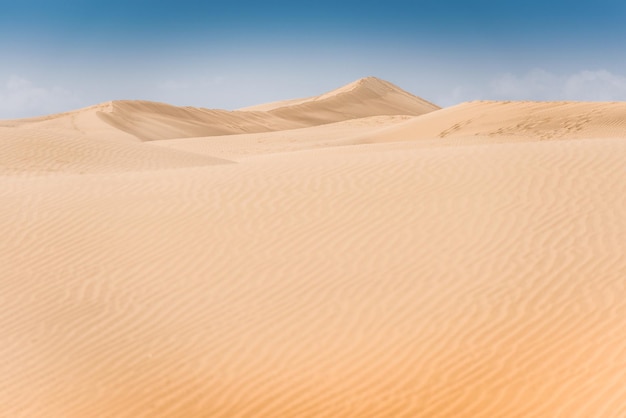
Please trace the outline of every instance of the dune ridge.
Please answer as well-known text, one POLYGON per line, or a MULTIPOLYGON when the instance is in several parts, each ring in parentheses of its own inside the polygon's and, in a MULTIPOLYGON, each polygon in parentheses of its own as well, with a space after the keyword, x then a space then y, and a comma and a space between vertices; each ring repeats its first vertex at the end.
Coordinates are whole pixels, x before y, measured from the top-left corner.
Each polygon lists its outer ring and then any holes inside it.
POLYGON ((70 125, 74 131, 101 131, 102 136, 129 136, 145 141, 179 138, 279 131, 313 126, 372 116, 387 115, 418 115, 439 109, 439 107, 407 92, 392 84, 370 76, 311 100, 299 101, 295 104, 281 106, 267 110, 247 110, 233 111, 173 106, 168 104, 137 100, 117 100, 72 112, 45 117, 3 122, 0 126, 50 128, 56 130, 61 126, 70 125), (83 119, 89 118, 89 127, 85 129, 75 122, 79 116, 83 119), (109 129, 104 128, 102 122, 109 125, 109 129))
MULTIPOLYGON (((279 131, 156 140, 160 127, 168 134, 192 133, 191 120, 219 121, 205 112, 140 102, 110 103, 86 110, 37 119, 0 122, 0 416, 13 418, 154 417, 517 417, 622 418, 626 409, 626 249, 626 175, 625 106, 620 103, 533 103, 473 102, 424 114, 378 114, 279 131), (147 143, 101 118, 116 112, 141 136, 156 139, 147 143)), ((286 109, 317 122, 335 113, 313 110, 329 101, 358 110, 372 100, 372 109, 379 109, 381 95, 351 105, 358 82, 330 96, 272 105, 262 111, 241 111, 254 121, 257 115, 286 109)), ((395 92, 386 98, 398 105, 395 92)))
POLYGON ((210 110, 186 107, 182 108, 148 102, 126 101, 113 102, 113 112, 99 114, 103 119, 112 125, 144 140, 165 139, 233 134, 269 132, 307 127, 372 116, 387 115, 418 115, 440 109, 436 106, 389 83, 370 76, 312 99, 306 99, 269 107, 252 108, 236 111, 210 110))
MULTIPOLYGON (((382 133, 379 138, 389 141, 425 139, 440 139, 446 142, 464 138, 470 140, 472 136, 487 143, 501 141, 525 141, 622 137, 626 135, 626 102, 540 102, 476 101, 465 103, 415 118, 401 126, 394 127, 382 133)), ((377 140, 374 134, 371 140, 377 140)))

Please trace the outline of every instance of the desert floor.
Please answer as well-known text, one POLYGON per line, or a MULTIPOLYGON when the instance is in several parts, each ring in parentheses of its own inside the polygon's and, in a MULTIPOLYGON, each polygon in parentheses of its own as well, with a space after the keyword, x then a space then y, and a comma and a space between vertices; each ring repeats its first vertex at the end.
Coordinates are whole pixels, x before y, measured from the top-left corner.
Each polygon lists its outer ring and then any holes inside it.
POLYGON ((96 417, 626 417, 626 103, 524 102, 472 102, 442 109, 382 80, 367 78, 320 96, 231 111, 186 108, 139 101, 115 101, 60 115, 0 122, 0 417, 73 418, 96 417))

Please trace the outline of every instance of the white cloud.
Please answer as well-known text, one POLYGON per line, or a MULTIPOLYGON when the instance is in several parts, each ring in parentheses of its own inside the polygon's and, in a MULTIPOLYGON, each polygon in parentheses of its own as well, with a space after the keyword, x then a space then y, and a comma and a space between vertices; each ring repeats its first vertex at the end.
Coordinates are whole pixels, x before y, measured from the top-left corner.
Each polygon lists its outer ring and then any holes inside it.
POLYGON ((605 70, 600 70, 596 71, 583 71, 569 77, 564 84, 564 96, 569 97, 580 98, 580 100, 590 100, 613 101, 626 100, 626 77, 615 75, 605 70))
POLYGON ((442 96, 442 104, 447 105, 455 104, 464 101, 489 99, 496 100, 544 100, 609 101, 617 101, 626 100, 626 77, 614 74, 606 70, 586 70, 571 74, 561 75, 552 73, 542 69, 534 69, 523 75, 517 75, 510 73, 499 75, 483 86, 457 86, 448 96, 442 96))
POLYGON ((477 87, 473 86, 457 86, 449 92, 445 94, 441 94, 435 97, 434 101, 437 105, 444 106, 444 107, 454 105, 462 102, 479 99, 483 98, 483 94, 477 87))
POLYGON ((78 101, 76 95, 66 89, 59 87, 45 87, 37 86, 29 80, 18 76, 12 76, 5 82, 4 86, 0 86, 0 119, 24 117, 40 114, 47 114, 69 110, 73 107, 78 105, 78 101))
POLYGON ((551 97, 560 96, 560 82, 557 76, 541 69, 535 69, 520 77, 518 77, 510 73, 501 75, 492 81, 488 88, 489 96, 500 99, 515 99, 519 100, 530 99, 542 100, 551 97))

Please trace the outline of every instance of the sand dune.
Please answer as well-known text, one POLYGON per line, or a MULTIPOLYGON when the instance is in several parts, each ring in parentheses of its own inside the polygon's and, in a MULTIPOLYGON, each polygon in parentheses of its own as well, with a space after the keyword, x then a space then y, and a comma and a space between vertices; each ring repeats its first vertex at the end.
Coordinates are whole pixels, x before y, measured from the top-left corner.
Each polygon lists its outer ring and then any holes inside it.
MULTIPOLYGON (((67 124, 67 115, 49 119, 3 122, 0 131, 0 267, 0 417, 99 417, 623 417, 626 412, 626 249, 626 141, 622 130, 623 104, 473 102, 419 116, 378 114, 279 132, 161 140, 147 144, 86 111, 77 120, 83 135, 67 124)), ((322 98, 274 104, 248 114, 308 108, 322 98)), ((190 115, 155 111, 152 120, 170 120, 163 129, 188 122, 190 115)), ((130 123, 140 136, 155 137, 147 120, 130 123)), ((344 99, 345 89, 330 97, 344 99)))
POLYGON ((254 111, 264 111, 288 119, 295 119, 311 125, 369 116, 388 115, 415 115, 424 114, 439 109, 436 105, 413 95, 386 81, 373 77, 366 77, 335 90, 321 95, 308 98, 291 100, 251 107, 241 110, 254 111))
POLYGON ((573 139, 626 137, 626 103, 580 102, 481 102, 467 103, 417 116, 380 116, 356 119, 315 127, 257 134, 232 135, 156 141, 156 145, 226 158, 239 159, 261 154, 288 152, 299 150, 349 146, 364 144, 400 142, 409 142, 406 147, 430 147, 573 139))
POLYGON ((369 76, 315 99, 309 99, 266 109, 239 111, 212 110, 193 108, 181 108, 158 103, 119 101, 113 103, 113 111, 99 115, 108 123, 143 140, 148 140, 278 131, 312 126, 371 116, 388 115, 418 115, 437 110, 438 107, 387 82, 369 76))
POLYGON ((56 173, 72 173, 76 174, 99 173, 114 173, 128 171, 137 171, 199 166, 228 163, 229 161, 213 157, 173 150, 137 143, 121 143, 93 138, 86 140, 82 137, 57 134, 53 135, 49 131, 33 130, 3 131, 0 127, 0 175, 38 175, 56 173))
POLYGON ((268 132, 307 127, 365 117, 384 115, 419 115, 439 109, 437 106, 411 94, 388 82, 372 77, 367 77, 316 98, 300 100, 292 105, 282 105, 263 110, 231 111, 174 106, 162 103, 143 101, 115 101, 72 112, 46 117, 4 122, 0 126, 22 127, 51 129, 57 132, 69 130, 84 134, 98 134, 102 137, 119 136, 133 137, 145 141, 163 139, 268 132))
POLYGON ((8 131, 4 131, 6 135, 23 130, 37 130, 48 136, 62 137, 66 136, 75 137, 80 137, 86 139, 105 139, 109 141, 124 142, 139 142, 138 138, 121 130, 114 128, 103 120, 100 115, 113 112, 113 102, 109 102, 78 110, 46 116, 33 118, 3 121, 0 121, 0 128, 12 128, 8 131))
POLYGON ((404 124, 382 132, 377 132, 371 135, 371 141, 393 141, 423 139, 441 139, 440 143, 458 142, 461 138, 470 141, 483 141, 489 143, 505 141, 526 141, 622 137, 626 136, 626 102, 513 102, 477 101, 459 105, 413 119, 404 124))
POLYGON ((230 135, 190 138, 180 138, 150 142, 154 145, 205 155, 237 160, 264 154, 331 148, 342 146, 362 144, 370 142, 377 132, 385 132, 387 128, 398 126, 413 119, 413 116, 400 115, 390 116, 386 115, 368 117, 304 128, 258 134, 250 134, 230 135))

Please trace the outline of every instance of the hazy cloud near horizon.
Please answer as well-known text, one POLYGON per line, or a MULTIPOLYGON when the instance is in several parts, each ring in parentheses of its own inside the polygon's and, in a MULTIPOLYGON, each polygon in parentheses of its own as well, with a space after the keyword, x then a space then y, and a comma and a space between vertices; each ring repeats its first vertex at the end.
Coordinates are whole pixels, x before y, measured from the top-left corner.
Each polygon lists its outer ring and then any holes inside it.
POLYGON ((69 90, 58 86, 44 87, 33 84, 30 80, 17 76, 12 76, 8 78, 0 89, 0 113, 3 118, 15 118, 42 115, 50 113, 55 113, 73 109, 74 107, 83 105, 77 96, 69 90))
POLYGON ((626 77, 614 74, 606 70, 585 70, 569 75, 556 75, 541 69, 535 69, 520 77, 510 74, 503 75, 494 80, 490 86, 492 94, 498 99, 525 100, 566 100, 589 101, 617 101, 626 99, 626 77))
MULTIPOLYGON (((390 80, 400 87, 445 107, 472 100, 534 100, 557 101, 565 100, 588 101, 626 101, 626 77, 606 70, 585 70, 570 74, 557 74, 541 69, 534 69, 524 74, 502 73, 482 83, 455 84, 453 80, 441 82, 437 86, 429 85, 428 96, 419 91, 420 80, 406 79, 406 85, 400 80, 390 80)), ((258 89, 251 88, 241 77, 214 76, 167 80, 145 85, 143 96, 134 98, 160 101, 178 105, 231 109, 278 100, 288 99, 325 93, 328 88, 308 86, 305 94, 288 82, 277 94, 276 80, 258 89), (218 103, 227 104, 221 107, 218 103)), ((115 99, 124 99, 129 97, 115 97, 104 100, 96 95, 80 94, 81 86, 49 86, 13 74, 0 85, 0 118, 7 119, 42 115, 76 109, 115 99)), ((134 95, 141 95, 140 91, 134 90, 134 95)), ((339 83, 330 88, 342 87, 339 83)))
POLYGON ((528 100, 551 101, 626 101, 626 77, 614 74, 606 70, 585 70, 570 74, 561 75, 552 73, 542 69, 534 69, 524 74, 520 75, 509 73, 500 74, 484 85, 475 85, 469 84, 457 86, 450 91, 439 96, 439 104, 443 106, 450 106, 461 102, 475 100, 528 100))

